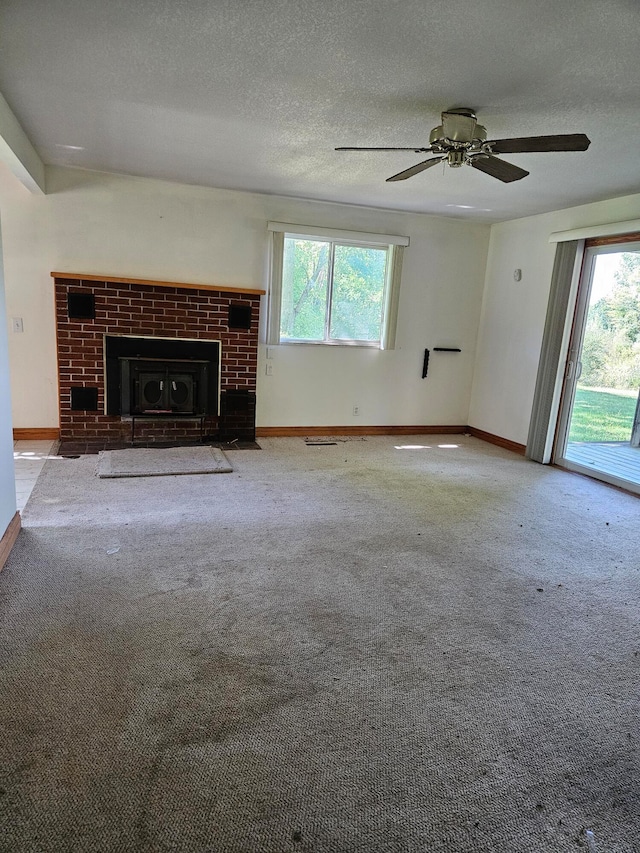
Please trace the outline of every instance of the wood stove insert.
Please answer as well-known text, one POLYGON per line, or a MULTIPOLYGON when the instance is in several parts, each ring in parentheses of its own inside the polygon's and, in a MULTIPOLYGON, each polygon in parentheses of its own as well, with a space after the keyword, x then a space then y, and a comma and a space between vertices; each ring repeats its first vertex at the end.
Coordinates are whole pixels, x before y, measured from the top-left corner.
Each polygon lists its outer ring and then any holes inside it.
POLYGON ((220 360, 220 343, 216 341, 115 336, 105 336, 106 394, 106 413, 128 417, 147 417, 168 418, 217 416, 219 412, 220 360))

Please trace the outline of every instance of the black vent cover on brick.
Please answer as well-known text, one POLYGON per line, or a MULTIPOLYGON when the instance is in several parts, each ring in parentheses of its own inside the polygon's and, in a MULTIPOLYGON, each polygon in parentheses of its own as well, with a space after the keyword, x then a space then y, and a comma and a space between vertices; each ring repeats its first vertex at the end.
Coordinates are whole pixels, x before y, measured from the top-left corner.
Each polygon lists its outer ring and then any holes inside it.
POLYGON ((255 394, 251 394, 248 390, 240 389, 232 389, 223 392, 221 398, 225 413, 247 413, 255 404, 255 394))
POLYGON ((70 292, 67 296, 67 306, 69 319, 95 319, 95 299, 93 293, 76 293, 70 292))
POLYGON ((228 327, 231 329, 236 329, 249 330, 251 326, 251 305, 233 304, 229 306, 228 313, 228 327))
POLYGON ((236 439, 250 441, 255 441, 255 416, 256 394, 245 389, 230 389, 221 393, 221 407, 219 425, 219 438, 226 441, 236 439))
POLYGON ((73 387, 71 390, 71 411, 98 411, 98 387, 73 387))

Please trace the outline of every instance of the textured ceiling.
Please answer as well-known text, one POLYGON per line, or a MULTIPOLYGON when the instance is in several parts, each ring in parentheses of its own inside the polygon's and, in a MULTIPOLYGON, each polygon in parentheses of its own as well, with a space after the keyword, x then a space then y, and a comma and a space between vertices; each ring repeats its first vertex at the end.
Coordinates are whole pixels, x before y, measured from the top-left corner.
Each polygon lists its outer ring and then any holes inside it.
POLYGON ((480 0, 458 3, 416 0, 107 0, 0 0, 0 88, 45 163, 161 178, 179 182, 494 221, 531 214, 640 191, 640 170, 636 144, 640 102, 640 63, 637 59, 640 5, 634 0, 480 0), (584 132, 593 140, 588 152, 509 155, 505 158, 532 173, 521 181, 506 185, 471 168, 453 169, 438 166, 407 181, 389 184, 384 179, 428 156, 411 153, 346 153, 332 150, 341 145, 424 146, 443 109, 457 106, 474 107, 490 138, 584 132))

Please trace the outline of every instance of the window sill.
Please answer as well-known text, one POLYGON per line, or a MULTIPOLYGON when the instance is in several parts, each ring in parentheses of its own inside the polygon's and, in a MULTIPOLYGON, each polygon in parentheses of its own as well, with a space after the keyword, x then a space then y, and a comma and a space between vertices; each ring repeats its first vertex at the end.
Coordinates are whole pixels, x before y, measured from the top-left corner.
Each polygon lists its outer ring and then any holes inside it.
POLYGON ((366 348, 381 349, 381 345, 379 341, 372 342, 362 341, 311 341, 301 340, 281 339, 278 345, 309 346, 327 346, 331 347, 366 348))

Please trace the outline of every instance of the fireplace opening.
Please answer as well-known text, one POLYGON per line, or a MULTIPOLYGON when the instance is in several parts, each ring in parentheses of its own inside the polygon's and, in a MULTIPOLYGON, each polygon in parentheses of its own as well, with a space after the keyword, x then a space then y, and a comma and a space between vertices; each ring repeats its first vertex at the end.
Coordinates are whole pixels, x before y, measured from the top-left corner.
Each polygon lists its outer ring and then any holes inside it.
POLYGON ((219 414, 220 386, 220 343, 216 341, 105 336, 106 394, 106 413, 125 417, 140 415, 161 417, 180 416, 214 416, 219 414))

